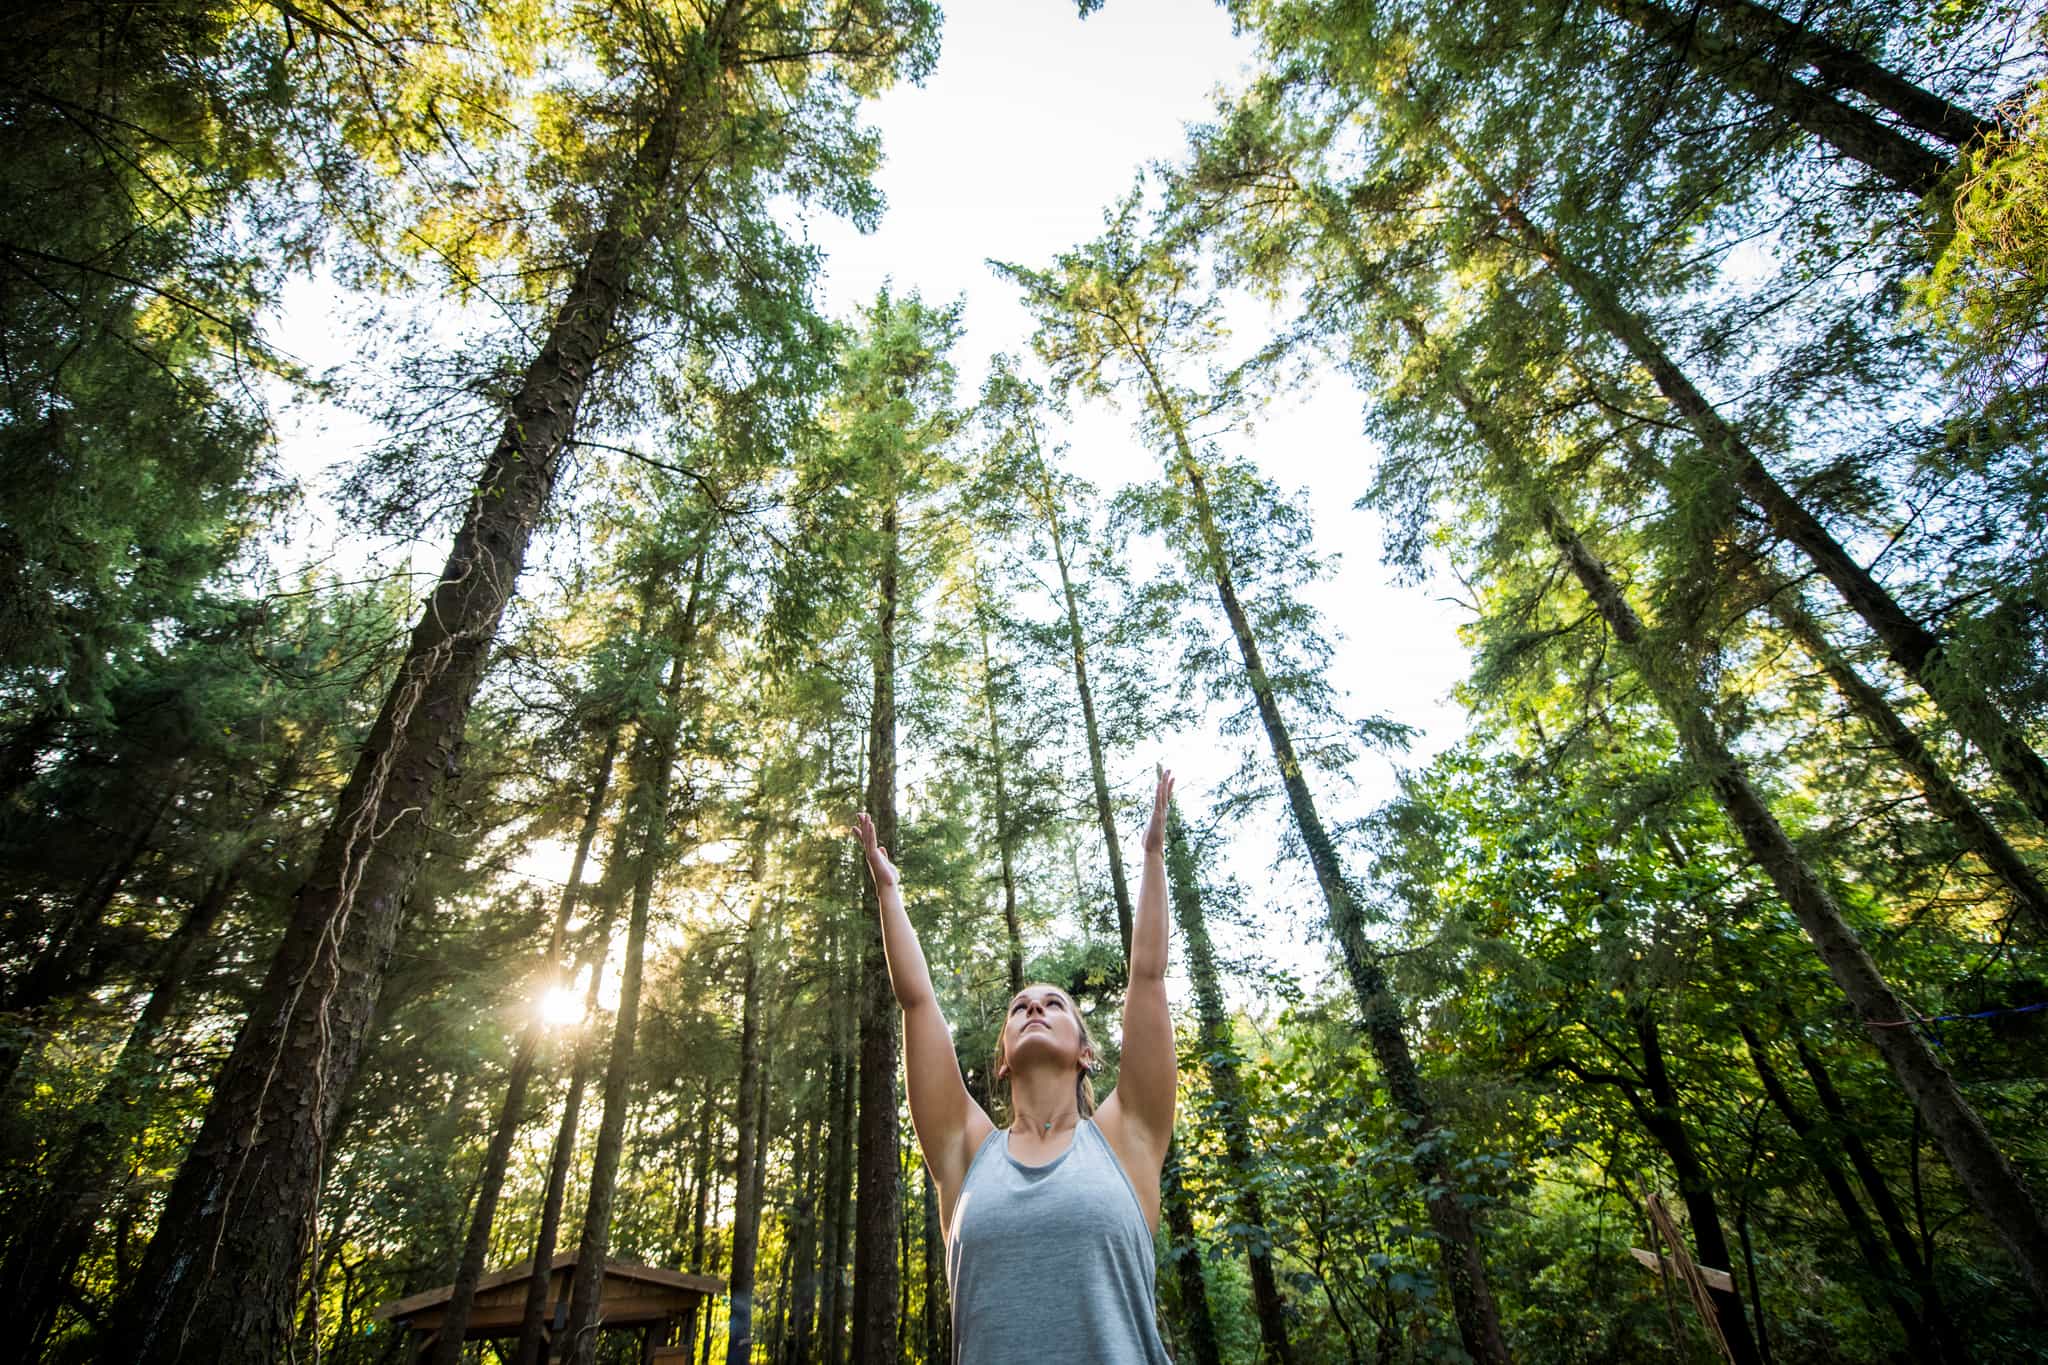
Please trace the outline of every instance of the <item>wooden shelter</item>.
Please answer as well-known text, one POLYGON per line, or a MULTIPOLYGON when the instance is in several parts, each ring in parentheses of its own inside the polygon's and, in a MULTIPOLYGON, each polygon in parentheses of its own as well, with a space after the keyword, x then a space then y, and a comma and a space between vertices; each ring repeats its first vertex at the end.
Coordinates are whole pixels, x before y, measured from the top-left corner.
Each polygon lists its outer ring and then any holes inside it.
MULTIPOLYGON (((599 1308, 600 1330, 637 1330, 641 1335, 643 1365, 682 1365, 693 1358, 691 1347, 700 1306, 707 1296, 723 1294, 727 1285, 723 1279, 610 1260, 604 1262, 599 1308)), ((479 1282, 464 1338, 470 1341, 518 1337, 530 1274, 530 1262, 485 1275, 479 1282)), ((390 1302, 375 1309, 372 1317, 402 1325, 414 1334, 415 1358, 421 1358, 437 1339, 453 1292, 452 1284, 390 1302)), ((551 1263, 547 1327, 550 1359, 559 1358, 561 1348, 553 1338, 566 1327, 576 1253, 559 1253, 551 1263)))

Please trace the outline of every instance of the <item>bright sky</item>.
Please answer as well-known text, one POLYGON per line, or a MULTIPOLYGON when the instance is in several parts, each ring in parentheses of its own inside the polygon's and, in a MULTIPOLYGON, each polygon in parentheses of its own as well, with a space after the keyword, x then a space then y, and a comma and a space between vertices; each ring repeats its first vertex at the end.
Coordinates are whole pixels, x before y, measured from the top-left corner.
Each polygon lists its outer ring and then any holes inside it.
MULTIPOLYGON (((879 179, 889 206, 879 230, 864 237, 835 219, 812 220, 807 231, 827 253, 826 306, 847 317, 886 281, 937 304, 964 295, 966 336, 957 354, 963 400, 978 391, 990 354, 1026 355, 1032 326, 1014 291, 983 264, 990 257, 1036 266, 1100 232, 1103 210, 1129 188, 1140 167, 1181 154, 1185 124, 1208 116, 1214 91, 1235 83, 1252 54, 1219 8, 1186 0, 1115 0, 1083 22, 1069 0, 981 0, 948 13, 938 68, 923 87, 902 87, 869 108, 888 157, 879 179)), ((1351 506, 1370 479, 1372 452, 1360 433, 1360 398, 1340 376, 1332 375, 1262 417, 1250 455, 1284 487, 1309 489, 1321 547, 1341 554, 1338 574, 1313 594, 1338 638, 1332 677, 1353 716, 1380 713, 1424 731, 1411 763, 1457 740, 1464 722, 1448 696, 1467 664, 1454 632, 1463 615, 1435 586, 1396 588, 1381 563, 1374 519, 1351 506)), ((1063 434, 1079 465, 1106 492, 1156 475, 1159 460, 1132 437, 1134 412, 1086 403, 1063 434)), ((347 363, 357 344, 331 290, 311 284, 292 290, 275 335, 284 348, 317 368, 347 363)), ((1133 810, 1155 758, 1177 768, 1184 804, 1196 813, 1235 760, 1207 736, 1186 736, 1157 753, 1121 755, 1119 776, 1133 810)), ((287 466, 308 473, 349 459, 372 435, 365 426, 331 410, 308 410, 287 423, 287 466)), ((1241 830, 1226 861, 1254 893, 1250 908, 1270 917, 1275 825, 1241 830)), ((1392 793, 1393 769, 1384 758, 1366 759, 1355 792, 1323 792, 1326 820, 1361 815, 1392 793)), ((1272 917, 1258 939, 1261 955, 1295 969, 1320 959, 1300 921, 1272 917)), ((1283 903, 1320 918, 1302 868, 1282 874, 1283 903)), ((311 556, 338 533, 330 514, 318 513, 320 525, 300 541, 311 556)), ((1225 940, 1226 955, 1248 950, 1225 940)))

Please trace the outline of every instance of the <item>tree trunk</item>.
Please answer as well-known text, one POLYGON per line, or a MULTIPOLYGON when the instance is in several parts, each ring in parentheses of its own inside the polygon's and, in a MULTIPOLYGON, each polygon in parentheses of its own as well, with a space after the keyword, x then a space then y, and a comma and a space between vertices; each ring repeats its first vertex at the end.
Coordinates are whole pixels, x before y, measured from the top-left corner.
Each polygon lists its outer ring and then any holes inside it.
POLYGON ((1009 989, 1012 996, 1023 989, 1023 952, 1011 842, 1012 838, 1005 769, 1005 759, 996 704, 996 687, 985 612, 986 597, 976 572, 976 618, 982 662, 983 700, 989 740, 994 793, 995 836, 1003 891, 1003 911, 1008 950, 1007 960, 1009 989))
POLYGON ((746 934, 742 973, 742 1017, 738 1095, 736 1110, 735 1214, 732 1267, 728 1282, 729 1326, 726 1365, 746 1365, 753 1344, 753 1295, 759 1219, 759 1191, 756 1181, 757 1165, 762 1165, 757 1129, 765 1108, 760 1039, 760 948, 767 889, 765 885, 765 821, 755 829, 752 869, 754 896, 746 934))
POLYGON ((1258 1191, 1257 1164, 1230 1026, 1202 907, 1199 868, 1176 802, 1168 810, 1166 855, 1172 911, 1182 937, 1183 953, 1195 996, 1201 1048, 1236 1193, 1235 1221, 1248 1230, 1243 1237, 1250 1276, 1254 1311, 1259 1323, 1264 1360, 1284 1365, 1292 1359, 1286 1328, 1284 1307, 1273 1271, 1270 1234, 1258 1191))
POLYGON ((1832 1138, 1841 1145, 1866 1192, 1898 1260, 1915 1290, 1921 1311, 1938 1338, 1966 1357, 1969 1353, 1965 1339, 1945 1310, 1929 1263, 1866 1144, 1861 1137, 1824 1064, 1807 1043, 1800 1022, 1787 1010, 1784 1014, 1792 1042, 1817 1096, 1835 1128, 1832 1138))
MULTIPOLYGON (((818 1279, 818 1216, 825 1164, 821 1150, 830 1137, 815 1111, 803 1138, 801 1155, 794 1164, 798 1183, 788 1222, 789 1229, 791 1280, 782 1345, 778 1358, 782 1365, 807 1365, 812 1358, 813 1322, 817 1301, 818 1279)), ((830 1111, 830 1079, 826 1112, 830 1111)))
MULTIPOLYGON (((1702 1264, 1733 1273, 1734 1261, 1722 1227, 1712 1183, 1683 1119, 1680 1100, 1668 1070, 1654 1013, 1638 999, 1629 1003, 1628 1014, 1644 1059, 1643 1080, 1649 1091, 1648 1103, 1633 1086, 1624 1086, 1624 1093, 1643 1124, 1671 1161, 1687 1211, 1698 1261, 1702 1264)), ((1734 1290, 1709 1289, 1718 1323, 1734 1365, 1759 1365, 1761 1360, 1740 1296, 1734 1290)))
POLYGON ((47 946, 0 998, 0 1010, 26 1016, 13 1027, 0 1031, 0 1100, 10 1099, 23 1068, 31 1070, 47 1038, 48 1008, 59 999, 91 990, 96 974, 91 967, 106 912, 148 850, 158 828, 178 794, 182 763, 173 766, 172 777, 162 782, 157 799, 127 833, 120 851, 80 888, 49 935, 47 946))
POLYGON ((1941 1063, 1909 1027, 1901 1005, 1814 871, 1804 862, 1721 737, 1692 683, 1669 675, 1643 645, 1643 626, 1600 560, 1591 553, 1532 480, 1517 455, 1477 413, 1466 394, 1467 412, 1495 455, 1537 503, 1537 515, 1573 573, 1672 722, 1687 753, 1747 848, 1797 917, 1827 967, 1939 1143, 1979 1211, 1999 1233, 2038 1299, 2048 1305, 2048 1228, 2023 1181, 1998 1148, 1941 1063))
POLYGON ((1147 355, 1140 355, 1158 411, 1176 442, 1176 475, 1184 481, 1219 601, 1229 622, 1297 830, 1308 853, 1371 1046, 1394 1103, 1416 1120, 1416 1171, 1424 1185, 1431 1225, 1439 1240, 1439 1256, 1464 1348, 1482 1365, 1504 1365, 1509 1358, 1472 1213, 1458 1198, 1455 1170, 1437 1136, 1440 1130, 1408 1047, 1401 1010, 1380 964, 1366 943, 1361 914, 1307 784, 1248 619, 1238 599, 1225 547, 1178 405, 1147 355))
POLYGON ((710 1188, 714 1177, 714 1155, 713 1126, 716 1108, 707 1082, 699 1110, 700 1124, 694 1159, 692 1200, 693 1204, 692 1228, 688 1256, 688 1264, 692 1273, 701 1274, 705 1271, 710 1188))
POLYGON ((923 1286, 922 1341, 925 1360, 938 1363, 949 1358, 945 1337, 948 1323, 946 1288, 941 1272, 945 1253, 943 1232, 939 1223, 938 1205, 929 1167, 922 1168, 922 1208, 923 1286))
POLYGON ((1188 1347, 1195 1365, 1221 1365, 1221 1356, 1204 1280, 1201 1251, 1182 1174, 1182 1150, 1176 1139, 1169 1146, 1162 1177, 1162 1203, 1169 1234, 1170 1255, 1178 1284, 1188 1347))
MULTIPOLYGON (((460 1365, 477 1284, 482 1275, 498 1202, 514 1142, 525 1117, 526 1095, 545 1027, 537 1002, 532 1002, 508 1073, 504 1100, 483 1167, 477 1200, 441 1328, 430 1356, 431 1365, 460 1365)), ((545 990, 555 985, 567 930, 588 856, 600 822, 619 742, 620 726, 614 722, 607 736, 566 883, 560 896, 546 952, 535 978, 545 990)))
POLYGON ((1657 343, 1643 319, 1626 309, 1606 281, 1577 265, 1453 139, 1439 131, 1439 142, 1496 205, 1504 220, 1578 298, 1595 321, 1647 369, 1659 391, 1689 425, 1704 448, 1764 516, 1773 531, 1798 547, 1872 630, 1901 669, 1934 700, 1962 736, 1976 746, 2042 826, 2048 827, 2048 767, 1982 688, 1947 657, 1938 637, 1915 619, 1768 470, 1740 434, 1715 409, 1657 343))
POLYGON ((1913 1359, 1923 1361, 1961 1362, 1962 1358, 1932 1332, 1907 1295, 1899 1291, 1899 1268, 1887 1255, 1827 1141, 1817 1133, 1813 1121, 1798 1107, 1769 1058, 1764 1044, 1746 1020, 1737 1024, 1766 1095, 1802 1144, 1835 1203, 1865 1265, 1882 1289, 1889 1308, 1899 1321, 1913 1359))
POLYGON ((163 1365, 182 1360, 261 1365, 285 1354, 301 1259, 311 1235, 322 1167, 338 1106, 356 1071, 408 889, 421 860, 445 775, 455 767, 467 714, 535 526, 546 508, 579 404, 623 298, 629 266, 644 244, 670 177, 677 139, 676 117, 665 111, 651 127, 535 359, 530 363, 403 663, 341 798, 254 1007, 216 1084, 200 1133, 185 1156, 138 1279, 102 1354, 105 1360, 163 1365))
MULTIPOLYGON (((834 1058, 832 1076, 828 1087, 829 1137, 824 1199, 819 1221, 826 1232, 821 1301, 816 1336, 821 1347, 818 1356, 829 1365, 838 1365, 843 1356, 841 1324, 845 1311, 843 1287, 853 1175, 853 1132, 855 1124, 855 1063, 846 1025, 846 1010, 836 998, 833 1003, 834 1058)), ((843 956, 837 960, 836 981, 844 978, 846 962, 843 956)))
MULTIPOLYGON (((715 1302, 707 1299, 704 1303, 702 1334, 698 1358, 701 1365, 709 1365, 711 1340, 713 1335, 715 1302)), ((719 1269, 719 1257, 720 1247, 714 1237, 709 1247, 709 1259, 705 1271, 715 1276, 719 1269)), ((712 1196, 711 1223, 715 1229, 722 1205, 722 1186, 714 1185, 712 1196)))
POLYGON ((255 833, 288 797, 310 745, 303 740, 284 755, 256 807, 243 821, 246 830, 229 862, 214 872, 165 945, 153 988, 52 1179, 53 1201, 38 1224, 15 1238, 0 1276, 8 1300, 21 1309, 24 1354, 37 1359, 63 1300, 72 1269, 87 1248, 93 1228, 114 1188, 119 1160, 147 1118, 163 1074, 156 1042, 183 998, 185 988, 256 849, 255 833))
POLYGON ((583 1032, 574 1049, 570 1083, 558 1125, 528 1279, 515 1358, 515 1365, 541 1365, 559 1324, 550 1319, 552 1269, 580 1119, 581 1104, 599 1050, 599 994, 617 897, 608 887, 615 886, 619 868, 608 867, 599 894, 603 906, 602 917, 583 956, 592 970, 583 1005, 583 1032))
POLYGON ((1930 808, 1954 827, 1963 840, 2011 892, 2019 909, 2032 918, 2036 930, 2048 931, 2048 889, 1971 798, 1951 778, 1921 739, 1893 708, 1881 690, 1867 681, 1829 642, 1822 627, 1789 586, 1770 595, 1771 612, 1829 678, 1846 701, 1893 754, 1924 795, 1930 808))
POLYGON ((1133 909, 1123 864, 1119 838, 1107 780, 1104 753, 1086 663, 1086 641, 1061 530, 1059 506, 1049 479, 1041 466, 1043 506, 1060 579, 1069 636, 1074 673, 1084 720, 1096 814, 1105 842, 1124 960, 1127 964, 1131 948, 1133 909))
MULTIPOLYGON (((889 981, 880 932, 878 899, 871 879, 863 878, 859 997, 859 1113, 853 1294, 853 1365, 897 1365, 899 1329, 896 1312, 900 1149, 897 1090, 900 1017, 889 981)), ((881 847, 897 853, 895 682, 898 555, 898 505, 892 492, 881 519, 883 554, 878 586, 866 807, 881 847)))
POLYGON ((1998 132, 1998 125, 1923 88, 1865 55, 1751 0, 1697 0, 1715 13, 1729 32, 1764 49, 1766 61, 1773 55, 1787 63, 1812 66, 1827 85, 1856 92, 1909 126, 1959 149, 1998 132))
POLYGON ((603 1113, 590 1171, 588 1200, 571 1291, 565 1359, 571 1365, 594 1365, 599 1325, 598 1313, 618 1169, 633 1076, 644 954, 654 884, 666 856, 670 796, 682 725, 683 686, 695 633, 707 553, 701 544, 695 555, 690 591, 673 633, 673 651, 659 714, 646 719, 636 742, 635 790, 621 829, 638 828, 633 895, 620 992, 604 1086, 603 1113))
POLYGON ((1687 63, 1704 74, 1736 88, 1843 155, 1869 168, 1898 190, 1922 197, 1953 167, 1953 160, 1924 146, 1878 120, 1874 116, 1792 76, 1765 57, 1744 50, 1710 28, 1650 0, 1602 0, 1613 13, 1676 50, 1687 63))

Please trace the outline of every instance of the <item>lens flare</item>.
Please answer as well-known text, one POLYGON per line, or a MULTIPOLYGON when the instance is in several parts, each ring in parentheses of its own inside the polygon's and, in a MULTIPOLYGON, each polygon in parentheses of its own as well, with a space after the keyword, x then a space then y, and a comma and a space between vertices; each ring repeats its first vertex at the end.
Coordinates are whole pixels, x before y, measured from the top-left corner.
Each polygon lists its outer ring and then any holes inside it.
POLYGON ((569 1026, 581 1023, 584 1017, 584 1002, 581 993, 565 987, 557 986, 546 991, 536 1004, 541 1018, 549 1026, 569 1026))

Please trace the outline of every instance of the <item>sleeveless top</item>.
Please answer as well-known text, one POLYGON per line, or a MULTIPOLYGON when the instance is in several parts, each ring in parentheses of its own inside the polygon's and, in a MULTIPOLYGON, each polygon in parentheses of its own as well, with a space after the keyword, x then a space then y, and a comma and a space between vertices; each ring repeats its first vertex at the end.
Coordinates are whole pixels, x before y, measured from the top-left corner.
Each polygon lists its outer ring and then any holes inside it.
POLYGON ((1046 1361, 1093 1362, 1097 1365, 1172 1365, 1156 1326, 1154 1245, 1135 1192, 1114 1152, 1091 1119, 1082 1119, 1066 1152, 1042 1166, 1028 1166, 1009 1154, 1006 1130, 994 1130, 977 1150, 962 1185, 947 1246, 955 1365, 1043 1365, 1046 1361))

